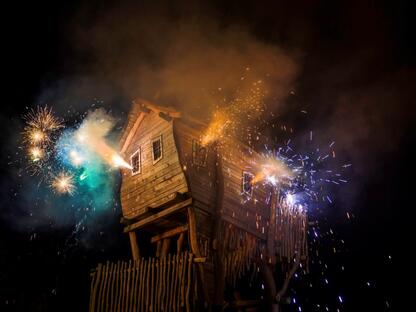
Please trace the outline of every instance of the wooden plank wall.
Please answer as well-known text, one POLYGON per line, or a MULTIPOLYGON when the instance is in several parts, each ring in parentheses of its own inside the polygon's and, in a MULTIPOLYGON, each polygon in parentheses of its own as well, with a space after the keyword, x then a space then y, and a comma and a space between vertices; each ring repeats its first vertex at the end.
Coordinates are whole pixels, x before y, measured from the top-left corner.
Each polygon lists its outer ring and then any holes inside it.
POLYGON ((186 253, 175 255, 171 255, 161 258, 141 258, 137 261, 121 262, 113 263, 99 264, 92 276, 89 309, 90 312, 101 311, 120 311, 124 312, 143 311, 195 311, 197 299, 197 287, 196 276, 193 261, 193 255, 186 253))
POLYGON ((198 232, 209 237, 212 230, 212 214, 215 207, 216 193, 216 151, 212 144, 207 147, 207 160, 205 166, 199 166, 193 163, 193 140, 200 141, 203 130, 201 126, 192 125, 181 120, 175 120, 174 125, 175 136, 181 164, 184 170, 192 197, 196 215, 198 232))
POLYGON ((135 136, 126 150, 125 155, 126 160, 130 162, 130 156, 141 146, 141 173, 132 176, 131 170, 125 169, 122 170, 121 200, 124 218, 133 218, 140 215, 145 212, 147 207, 152 206, 158 206, 174 198, 177 192, 185 193, 189 190, 186 181, 177 153, 176 146, 174 141, 172 123, 161 118, 151 110, 145 117, 136 132, 135 136), (163 158, 155 164, 153 164, 152 151, 152 139, 162 134, 163 158))
POLYGON ((242 181, 243 171, 247 171, 255 175, 257 171, 258 166, 257 162, 259 158, 257 153, 234 141, 228 139, 223 144, 221 148, 222 164, 223 162, 224 190, 223 209, 224 219, 240 228, 247 230, 248 232, 257 234, 261 238, 265 239, 268 228, 268 220, 270 212, 270 191, 263 184, 259 183, 253 186, 253 192, 252 196, 247 196, 242 193, 242 181))
POLYGON ((276 246, 276 254, 282 259, 284 259, 289 262, 293 259, 296 253, 300 253, 301 260, 307 260, 308 256, 307 235, 307 216, 305 212, 295 209, 289 205, 281 198, 277 208, 276 225, 276 233, 275 239, 277 243, 276 246))

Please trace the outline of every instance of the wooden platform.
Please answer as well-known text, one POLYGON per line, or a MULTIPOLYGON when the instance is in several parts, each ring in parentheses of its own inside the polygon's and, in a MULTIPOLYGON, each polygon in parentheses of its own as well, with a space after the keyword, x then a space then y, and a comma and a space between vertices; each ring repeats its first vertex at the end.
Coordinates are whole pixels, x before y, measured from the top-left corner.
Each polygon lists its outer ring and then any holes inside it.
POLYGON ((159 212, 155 213, 129 225, 124 228, 124 233, 125 233, 139 229, 166 217, 183 209, 191 205, 192 203, 192 199, 190 198, 175 204, 168 208, 166 208, 159 212))

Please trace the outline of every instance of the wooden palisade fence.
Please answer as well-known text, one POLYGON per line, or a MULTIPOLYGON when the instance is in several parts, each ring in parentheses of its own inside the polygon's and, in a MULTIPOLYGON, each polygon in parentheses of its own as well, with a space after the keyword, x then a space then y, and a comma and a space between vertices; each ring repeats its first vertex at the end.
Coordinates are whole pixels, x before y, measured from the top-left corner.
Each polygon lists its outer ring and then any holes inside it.
POLYGON ((91 288, 89 312, 102 311, 191 311, 195 310, 197 298, 197 291, 196 274, 194 273, 193 254, 185 252, 180 254, 170 255, 159 258, 140 258, 136 261, 99 264, 96 269, 92 274, 91 288))

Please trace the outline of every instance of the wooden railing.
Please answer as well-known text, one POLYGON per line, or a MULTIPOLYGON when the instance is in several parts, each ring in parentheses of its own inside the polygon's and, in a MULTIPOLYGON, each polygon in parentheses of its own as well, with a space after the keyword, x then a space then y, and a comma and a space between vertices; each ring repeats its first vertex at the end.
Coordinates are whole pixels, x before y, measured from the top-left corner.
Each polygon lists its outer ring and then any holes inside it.
POLYGON ((196 275, 194 271, 193 258, 192 254, 186 252, 178 255, 171 255, 161 258, 141 258, 137 261, 121 262, 113 263, 99 264, 92 275, 89 312, 102 311, 194 311, 197 298, 197 290, 196 275))

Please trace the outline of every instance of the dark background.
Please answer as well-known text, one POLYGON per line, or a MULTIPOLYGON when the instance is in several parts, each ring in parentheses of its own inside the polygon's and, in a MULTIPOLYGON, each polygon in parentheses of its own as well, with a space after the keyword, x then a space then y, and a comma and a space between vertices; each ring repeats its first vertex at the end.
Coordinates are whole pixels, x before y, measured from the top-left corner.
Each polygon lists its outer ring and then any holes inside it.
MULTIPOLYGON (((319 251, 319 257, 311 255, 311 274, 294 281, 291 295, 301 302, 303 311, 325 311, 326 304, 331 311, 376 311, 393 310, 392 282, 394 254, 393 247, 402 236, 414 213, 407 211, 406 198, 411 195, 409 181, 412 176, 414 122, 412 92, 415 84, 414 67, 414 8, 407 1, 223 1, 214 1, 210 6, 217 20, 225 24, 244 24, 257 37, 265 41, 299 49, 303 57, 302 68, 297 81, 297 94, 282 117, 302 131, 317 127, 331 116, 340 116, 347 121, 361 119, 362 123, 345 123, 352 135, 364 132, 350 143, 356 148, 350 157, 354 167, 350 183, 335 202, 337 209, 327 209, 325 215, 315 216, 320 223, 323 236, 310 247, 319 251), (395 215, 408 217, 401 229, 395 228, 395 215), (297 114, 300 108, 308 110, 309 116, 303 119, 297 114), (329 286, 322 282, 324 277, 330 280, 329 286), (349 219, 345 217, 347 211, 355 217, 349 219), (342 296, 344 303, 340 303, 337 296, 342 296)), ((78 243, 72 234, 73 225, 57 227, 49 225, 18 225, 17 219, 26 217, 30 202, 19 200, 21 183, 17 175, 19 163, 10 160, 16 157, 22 115, 27 108, 41 103, 38 96, 54 81, 79 74, 82 62, 71 44, 67 23, 85 4, 78 1, 38 1, 24 3, 2 4, 3 96, 1 106, 1 134, 3 145, 1 158, 0 263, 0 311, 86 311, 88 303, 89 270, 101 261, 130 257, 128 240, 121 232, 119 207, 102 217, 106 225, 97 229, 87 245, 78 243)), ((177 2, 157 3, 169 12, 191 14, 199 7, 183 1, 177 2)), ((90 11, 110 5, 105 1, 92 1, 87 5, 90 11)), ((336 138, 338 127, 327 126, 321 132, 334 130, 336 138)), ((288 311, 298 311, 298 304, 287 306, 288 311)), ((127 108, 130 99, 123 99, 127 108)), ((111 99, 105 104, 111 106, 111 99)))

